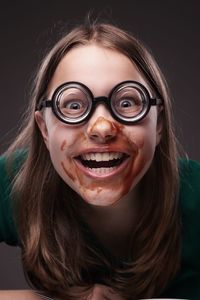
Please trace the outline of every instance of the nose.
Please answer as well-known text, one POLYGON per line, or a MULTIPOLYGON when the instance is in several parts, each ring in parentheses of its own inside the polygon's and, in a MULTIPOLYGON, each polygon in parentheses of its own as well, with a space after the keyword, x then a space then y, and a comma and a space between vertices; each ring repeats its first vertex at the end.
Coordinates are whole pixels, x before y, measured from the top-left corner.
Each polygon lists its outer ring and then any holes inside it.
POLYGON ((87 129, 87 134, 89 137, 91 139, 98 143, 105 143, 115 138, 117 134, 117 127, 115 123, 111 119, 105 118, 102 116, 98 116, 98 117, 95 121, 90 123, 87 129))

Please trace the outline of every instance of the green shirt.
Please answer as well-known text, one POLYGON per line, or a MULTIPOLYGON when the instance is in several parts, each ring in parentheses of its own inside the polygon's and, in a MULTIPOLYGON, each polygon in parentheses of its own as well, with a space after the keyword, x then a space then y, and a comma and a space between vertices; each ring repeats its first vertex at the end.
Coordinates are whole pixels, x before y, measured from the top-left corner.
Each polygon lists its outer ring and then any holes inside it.
MULTIPOLYGON (((173 281, 169 284, 164 293, 162 293, 161 297, 166 298, 176 298, 196 300, 200 300, 200 164, 194 161, 181 160, 179 165, 180 173, 180 197, 179 201, 181 209, 182 223, 182 246, 181 269, 173 281)), ((15 225, 14 225, 12 204, 10 195, 12 183, 10 178, 9 178, 5 164, 5 157, 1 156, 0 159, 0 241, 3 241, 11 245, 18 245, 18 240, 17 231, 15 225)), ((17 155, 13 168, 13 173, 17 169, 20 163, 22 155, 17 155)))

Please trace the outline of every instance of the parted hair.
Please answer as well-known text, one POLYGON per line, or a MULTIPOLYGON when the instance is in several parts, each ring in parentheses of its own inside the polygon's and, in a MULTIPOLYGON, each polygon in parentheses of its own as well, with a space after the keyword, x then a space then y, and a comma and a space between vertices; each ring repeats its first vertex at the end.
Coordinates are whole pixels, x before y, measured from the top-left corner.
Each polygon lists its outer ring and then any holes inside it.
POLYGON ((14 180, 12 192, 12 197, 14 201, 15 218, 22 250, 22 259, 25 272, 29 281, 34 287, 51 295, 68 299, 81 299, 73 288, 78 285, 87 291, 94 283, 94 273, 102 271, 101 283, 110 286, 126 299, 152 298, 160 295, 178 271, 180 263, 180 220, 178 206, 178 196, 179 186, 177 160, 178 158, 176 140, 173 126, 171 100, 166 81, 152 55, 141 42, 128 32, 108 23, 93 22, 78 26, 66 33, 61 38, 43 59, 34 80, 30 100, 21 129, 16 138, 6 153, 10 157, 18 150, 25 151, 24 158, 14 180), (148 83, 154 94, 162 98, 164 102, 163 109, 159 116, 162 120, 163 124, 161 141, 156 148, 154 157, 150 167, 141 181, 140 190, 141 203, 138 220, 132 233, 128 261, 121 264, 115 264, 112 259, 93 242, 89 226, 83 221, 80 213, 76 194, 57 174, 52 164, 50 156, 34 117, 35 110, 41 100, 46 94, 48 86, 60 61, 72 48, 93 43, 124 54, 136 65, 148 83))

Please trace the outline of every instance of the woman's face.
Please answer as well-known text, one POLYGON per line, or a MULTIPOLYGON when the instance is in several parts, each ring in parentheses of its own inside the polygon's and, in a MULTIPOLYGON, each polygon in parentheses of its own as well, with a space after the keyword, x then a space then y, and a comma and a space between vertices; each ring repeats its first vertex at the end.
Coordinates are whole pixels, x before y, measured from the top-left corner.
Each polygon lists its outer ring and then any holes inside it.
MULTIPOLYGON (((84 199, 87 203, 95 205, 106 206, 113 204, 134 191, 134 188, 146 172, 151 164, 156 146, 159 143, 160 137, 161 124, 157 125, 157 111, 156 107, 152 107, 146 117, 141 121, 135 125, 124 125, 113 118, 108 110, 103 104, 98 104, 90 120, 78 125, 69 125, 64 123, 57 119, 50 108, 46 108, 43 114, 36 112, 36 119, 51 157, 52 162, 56 170, 63 180, 84 199)), ((65 82, 71 81, 75 81, 83 83, 91 90, 95 97, 102 96, 107 96, 112 88, 119 83, 123 81, 130 80, 138 81, 144 85, 149 89, 147 84, 135 65, 131 62, 129 58, 118 52, 101 47, 94 44, 84 46, 80 46, 71 50, 60 62, 48 87, 48 97, 50 98, 57 87, 65 82)))

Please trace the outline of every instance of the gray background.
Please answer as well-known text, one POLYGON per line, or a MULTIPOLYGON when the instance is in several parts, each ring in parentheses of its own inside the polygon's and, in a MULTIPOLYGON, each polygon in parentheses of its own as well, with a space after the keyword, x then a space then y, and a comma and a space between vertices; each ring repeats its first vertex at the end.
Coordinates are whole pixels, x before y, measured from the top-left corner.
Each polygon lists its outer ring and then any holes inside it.
MULTIPOLYGON (((120 1, 69 1, 65 0, 49 1, 45 0, 35 1, 8 1, 1 1, 0 14, 0 35, 1 39, 0 56, 0 151, 5 150, 17 127, 28 98, 29 91, 33 75, 40 60, 46 51, 57 39, 59 30, 67 29, 83 20, 88 11, 133 32, 139 38, 151 49, 166 77, 170 87, 174 102, 174 112, 178 137, 190 158, 200 160, 199 119, 200 104, 199 100, 200 72, 200 4, 199 0, 173 1, 140 0, 120 1)), ((20 262, 20 249, 0 244, 0 289, 18 289, 27 287, 23 274, 20 262)))

